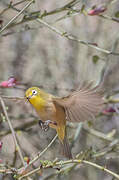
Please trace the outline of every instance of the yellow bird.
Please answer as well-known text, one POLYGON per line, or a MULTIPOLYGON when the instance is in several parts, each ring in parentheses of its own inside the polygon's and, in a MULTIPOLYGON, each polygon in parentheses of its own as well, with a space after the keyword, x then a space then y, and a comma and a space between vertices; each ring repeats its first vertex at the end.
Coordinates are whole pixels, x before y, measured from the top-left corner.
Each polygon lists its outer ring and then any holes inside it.
POLYGON ((79 89, 69 94, 68 96, 64 97, 56 97, 52 95, 45 92, 37 87, 32 87, 27 90, 25 94, 25 95, 28 100, 32 105, 33 106, 40 117, 42 121, 42 126, 44 123, 44 127, 50 126, 50 127, 55 129, 57 131, 58 137, 60 141, 63 146, 63 149, 65 156, 71 159, 72 155, 69 146, 66 136, 66 121, 75 122, 80 122, 86 120, 93 119, 102 109, 104 104, 103 95, 100 86, 92 87, 92 83, 85 84, 87 83, 83 83, 79 89))

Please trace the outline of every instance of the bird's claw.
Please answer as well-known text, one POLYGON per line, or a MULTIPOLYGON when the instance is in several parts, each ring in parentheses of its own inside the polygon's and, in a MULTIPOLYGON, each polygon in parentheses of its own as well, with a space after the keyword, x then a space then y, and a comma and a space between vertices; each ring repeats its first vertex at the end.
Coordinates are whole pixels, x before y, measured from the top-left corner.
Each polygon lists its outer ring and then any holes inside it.
POLYGON ((49 126, 50 122, 51 123, 53 122, 50 120, 48 120, 44 122, 45 127, 46 126, 49 126))
POLYGON ((39 124, 42 130, 46 131, 44 132, 48 131, 49 127, 49 124, 57 125, 57 123, 50 120, 48 120, 44 122, 40 120, 39 119, 39 124))
POLYGON ((49 124, 40 120, 39 119, 39 124, 42 130, 46 131, 44 132, 48 131, 49 127, 49 124))
POLYGON ((44 125, 43 129, 45 132, 49 130, 49 125, 44 125))

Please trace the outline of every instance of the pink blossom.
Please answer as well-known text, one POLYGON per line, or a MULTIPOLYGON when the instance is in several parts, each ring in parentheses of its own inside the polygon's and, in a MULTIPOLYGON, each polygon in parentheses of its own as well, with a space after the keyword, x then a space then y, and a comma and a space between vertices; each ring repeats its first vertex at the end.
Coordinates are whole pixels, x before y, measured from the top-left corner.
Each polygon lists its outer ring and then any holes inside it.
POLYGON ((88 13, 88 15, 92 16, 97 15, 99 15, 107 10, 107 8, 105 7, 97 7, 93 9, 91 9, 88 13))
POLYGON ((11 77, 6 81, 4 81, 0 83, 0 87, 6 88, 13 87, 16 85, 17 85, 17 81, 16 78, 12 77, 11 77))

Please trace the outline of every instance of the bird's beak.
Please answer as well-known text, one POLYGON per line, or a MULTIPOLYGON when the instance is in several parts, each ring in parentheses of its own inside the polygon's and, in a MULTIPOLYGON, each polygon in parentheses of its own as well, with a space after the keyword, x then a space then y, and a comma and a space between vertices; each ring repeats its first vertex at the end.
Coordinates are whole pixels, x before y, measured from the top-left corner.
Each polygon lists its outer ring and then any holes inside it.
POLYGON ((33 95, 28 96, 26 97, 28 101, 32 98, 33 95))

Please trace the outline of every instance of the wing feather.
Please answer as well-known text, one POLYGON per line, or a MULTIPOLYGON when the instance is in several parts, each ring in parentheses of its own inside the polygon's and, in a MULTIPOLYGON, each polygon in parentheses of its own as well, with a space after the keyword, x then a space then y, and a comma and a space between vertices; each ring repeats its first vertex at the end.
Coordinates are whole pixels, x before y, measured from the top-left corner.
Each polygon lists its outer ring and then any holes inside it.
POLYGON ((104 107, 104 102, 103 98, 104 90, 103 92, 100 86, 91 87, 93 86, 93 85, 92 81, 91 83, 83 83, 78 90, 75 91, 70 94, 69 96, 61 98, 53 98, 54 103, 56 103, 63 107, 65 110, 68 122, 69 121, 74 122, 78 122, 94 118, 104 107))

